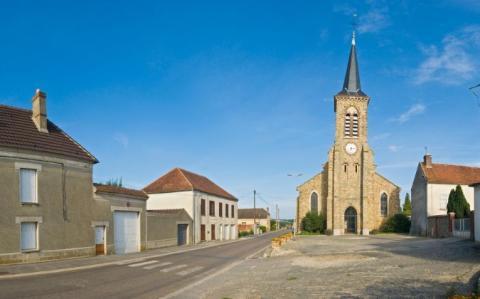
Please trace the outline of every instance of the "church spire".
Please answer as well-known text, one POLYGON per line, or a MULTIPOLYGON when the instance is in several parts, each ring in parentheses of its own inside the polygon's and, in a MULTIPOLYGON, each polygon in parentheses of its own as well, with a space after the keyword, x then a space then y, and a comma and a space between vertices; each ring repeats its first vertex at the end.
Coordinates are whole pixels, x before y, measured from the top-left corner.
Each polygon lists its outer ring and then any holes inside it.
POLYGON ((355 31, 353 31, 352 37, 351 48, 345 78, 342 91, 339 93, 358 94, 364 95, 361 89, 359 71, 356 50, 355 31))

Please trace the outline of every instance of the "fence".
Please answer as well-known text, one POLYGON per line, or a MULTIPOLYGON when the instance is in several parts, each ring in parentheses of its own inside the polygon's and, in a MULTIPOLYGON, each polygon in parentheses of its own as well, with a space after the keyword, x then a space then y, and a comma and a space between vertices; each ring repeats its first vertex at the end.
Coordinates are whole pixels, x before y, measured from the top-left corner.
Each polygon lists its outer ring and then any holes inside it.
POLYGON ((462 218, 460 219, 454 219, 453 232, 452 232, 454 237, 457 237, 466 239, 470 239, 471 235, 470 228, 470 218, 462 218))

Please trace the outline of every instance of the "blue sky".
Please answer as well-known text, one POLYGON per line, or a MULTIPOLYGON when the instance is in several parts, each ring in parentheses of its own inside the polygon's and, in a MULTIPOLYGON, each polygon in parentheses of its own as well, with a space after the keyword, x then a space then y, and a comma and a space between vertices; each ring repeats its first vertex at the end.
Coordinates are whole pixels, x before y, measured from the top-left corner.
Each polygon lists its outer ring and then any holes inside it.
MULTIPOLYGON (((333 142, 334 130, 333 95, 341 89, 349 50, 352 13, 358 13, 358 55, 363 90, 371 97, 369 112, 369 141, 374 150, 379 172, 402 187, 402 194, 410 189, 415 169, 427 146, 436 162, 480 165, 479 150, 480 104, 467 88, 480 82, 480 4, 476 1, 362 1, 300 1, 176 2, 138 1, 15 1, 3 3, 0 12, 0 103, 28 108, 35 89, 40 88, 48 93, 48 116, 101 160, 94 168, 95 181, 121 177, 127 186, 140 188, 172 168, 178 166, 206 175, 239 198, 241 207, 252 206, 252 189, 257 188, 261 198, 272 206, 278 202, 282 217, 293 217, 295 209, 295 186, 319 172, 333 142), (302 177, 287 177, 287 173, 303 173, 302 177)), ((260 199, 259 206, 267 205, 260 199)))

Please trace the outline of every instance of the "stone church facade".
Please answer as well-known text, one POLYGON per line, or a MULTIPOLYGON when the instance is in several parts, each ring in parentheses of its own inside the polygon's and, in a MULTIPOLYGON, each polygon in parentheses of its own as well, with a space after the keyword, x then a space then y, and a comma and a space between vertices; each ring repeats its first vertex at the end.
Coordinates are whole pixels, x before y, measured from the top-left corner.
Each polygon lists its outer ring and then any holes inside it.
POLYGON ((335 235, 341 235, 347 233, 368 235, 371 230, 378 229, 386 218, 400 211, 399 193, 401 189, 390 181, 376 172, 376 166, 374 160, 374 154, 368 143, 367 137, 368 121, 368 106, 371 99, 361 89, 355 42, 353 37, 343 89, 334 98, 334 111, 336 115, 336 130, 334 143, 328 153, 328 160, 324 165, 321 172, 296 188, 299 193, 297 200, 297 227, 302 230, 301 221, 308 211, 325 214, 328 229, 335 235))

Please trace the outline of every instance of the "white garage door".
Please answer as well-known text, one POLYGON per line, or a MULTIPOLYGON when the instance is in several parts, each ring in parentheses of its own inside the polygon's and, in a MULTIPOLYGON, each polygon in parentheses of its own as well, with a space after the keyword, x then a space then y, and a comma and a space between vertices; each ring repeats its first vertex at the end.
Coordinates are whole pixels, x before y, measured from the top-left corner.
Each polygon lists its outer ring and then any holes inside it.
POLYGON ((138 213, 134 212, 116 211, 114 214, 114 236, 115 250, 116 254, 123 254, 135 252, 139 251, 140 238, 138 213))

